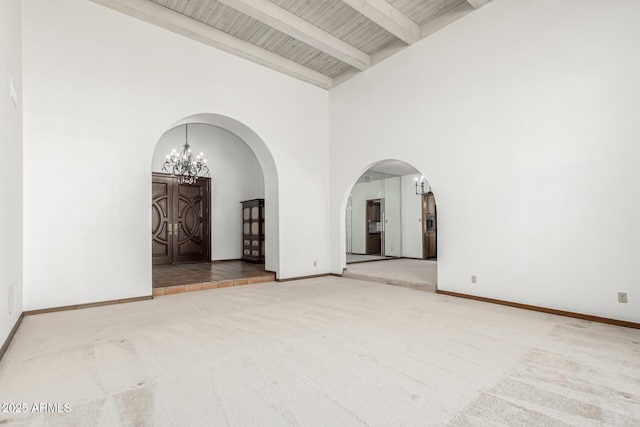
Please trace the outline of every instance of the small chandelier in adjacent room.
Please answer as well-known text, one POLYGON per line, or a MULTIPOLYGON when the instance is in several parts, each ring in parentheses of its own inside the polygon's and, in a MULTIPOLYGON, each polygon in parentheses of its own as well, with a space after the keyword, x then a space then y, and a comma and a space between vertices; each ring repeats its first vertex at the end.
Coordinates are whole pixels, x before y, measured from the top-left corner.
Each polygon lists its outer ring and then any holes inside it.
POLYGON ((416 176, 415 181, 415 191, 417 195, 422 195, 429 194, 427 193, 431 191, 429 187, 429 191, 425 191, 425 179, 423 175, 419 180, 416 176), (418 182, 420 182, 420 189, 419 191, 419 187, 418 182))
POLYGON ((180 182, 187 184, 192 184, 196 182, 198 178, 208 176, 210 170, 206 165, 207 160, 204 157, 203 153, 194 156, 188 143, 188 125, 185 124, 185 143, 181 152, 177 152, 174 148, 170 154, 166 155, 166 160, 163 165, 163 170, 175 176, 180 177, 180 182))

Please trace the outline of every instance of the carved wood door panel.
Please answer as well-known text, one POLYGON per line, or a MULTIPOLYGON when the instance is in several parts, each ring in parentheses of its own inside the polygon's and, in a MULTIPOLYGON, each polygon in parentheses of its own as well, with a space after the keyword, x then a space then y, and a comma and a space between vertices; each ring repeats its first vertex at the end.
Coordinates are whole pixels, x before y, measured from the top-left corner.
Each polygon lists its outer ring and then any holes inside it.
POLYGON ((210 178, 199 178, 195 184, 181 184, 178 178, 167 174, 154 173, 152 180, 152 261, 153 265, 192 262, 205 262, 210 260, 210 217, 209 213, 210 197, 210 178))
POLYGON ((195 184, 185 184, 177 183, 174 199, 175 212, 174 227, 174 263, 208 261, 210 244, 209 233, 209 179, 199 178, 195 184))
POLYGON ((172 195, 173 179, 169 177, 154 174, 152 180, 152 264, 171 264, 173 261, 173 232, 172 195))

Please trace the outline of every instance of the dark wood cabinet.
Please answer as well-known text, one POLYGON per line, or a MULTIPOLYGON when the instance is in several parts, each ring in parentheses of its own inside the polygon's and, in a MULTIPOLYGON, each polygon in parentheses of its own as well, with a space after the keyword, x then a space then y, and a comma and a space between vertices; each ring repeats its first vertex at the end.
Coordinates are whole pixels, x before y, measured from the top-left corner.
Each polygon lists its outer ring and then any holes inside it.
POLYGON ((253 199, 242 202, 242 226, 243 232, 242 236, 243 242, 242 249, 243 247, 242 261, 257 263, 265 263, 264 250, 264 231, 265 227, 264 220, 264 199, 253 199))

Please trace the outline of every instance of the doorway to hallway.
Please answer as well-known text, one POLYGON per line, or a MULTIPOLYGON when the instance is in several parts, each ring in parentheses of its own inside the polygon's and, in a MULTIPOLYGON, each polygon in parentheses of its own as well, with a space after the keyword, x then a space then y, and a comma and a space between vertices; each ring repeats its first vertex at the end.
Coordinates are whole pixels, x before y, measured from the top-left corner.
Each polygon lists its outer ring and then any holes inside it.
POLYGON ((435 290, 437 282, 437 236, 436 203, 434 195, 429 184, 421 173, 408 163, 398 160, 385 160, 374 164, 362 173, 349 192, 345 211, 346 267, 343 271, 344 277, 364 278, 391 284, 400 284, 426 290, 435 290))
POLYGON ((377 199, 373 200, 367 200, 366 211, 367 222, 365 223, 367 238, 365 255, 384 255, 384 243, 383 245, 384 237, 383 219, 384 215, 384 206, 383 199, 377 199))

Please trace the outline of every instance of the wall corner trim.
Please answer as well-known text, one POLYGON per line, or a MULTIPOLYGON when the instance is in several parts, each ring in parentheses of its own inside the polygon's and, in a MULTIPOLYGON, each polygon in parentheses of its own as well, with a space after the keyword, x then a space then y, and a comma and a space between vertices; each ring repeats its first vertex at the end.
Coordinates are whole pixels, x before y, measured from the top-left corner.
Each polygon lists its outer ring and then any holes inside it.
POLYGON ((315 278, 333 276, 342 277, 332 273, 325 273, 323 274, 311 275, 294 277, 282 279, 276 279, 276 282, 280 283, 285 282, 302 280, 315 278))
POLYGON ((450 296, 469 299, 523 309, 574 318, 589 321, 608 324, 636 329, 640 329, 640 323, 602 317, 554 309, 543 307, 524 304, 502 300, 460 293, 441 290, 436 290, 436 293, 450 296))
POLYGON ((72 310, 88 308, 125 303, 135 302, 153 299, 153 295, 121 299, 90 303, 72 305, 48 308, 43 309, 31 310, 23 312, 23 316, 27 316, 55 312, 72 310))
POLYGON ((0 349, 0 361, 1 361, 9 346, 21 323, 24 316, 24 312, 22 313, 21 313, 5 341, 0 349))

